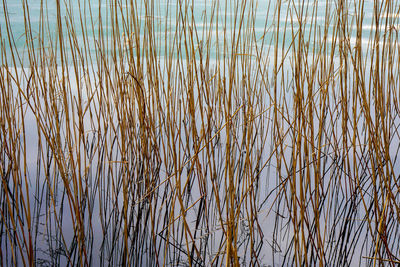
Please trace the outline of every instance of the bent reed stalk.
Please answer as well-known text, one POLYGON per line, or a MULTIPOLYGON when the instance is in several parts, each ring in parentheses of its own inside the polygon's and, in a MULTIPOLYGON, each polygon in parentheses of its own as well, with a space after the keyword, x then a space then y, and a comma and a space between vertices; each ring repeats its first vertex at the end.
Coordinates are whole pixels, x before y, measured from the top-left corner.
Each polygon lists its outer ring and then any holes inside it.
POLYGON ((41 0, 38 14, 26 0, 19 2, 23 18, 22 35, 16 28, 9 2, 2 0, 0 89, 0 171, 1 175, 0 206, 0 263, 5 266, 92 266, 241 266, 286 265, 290 266, 395 265, 400 264, 400 184, 399 50, 400 1, 180 1, 77 0, 48 2, 41 0))

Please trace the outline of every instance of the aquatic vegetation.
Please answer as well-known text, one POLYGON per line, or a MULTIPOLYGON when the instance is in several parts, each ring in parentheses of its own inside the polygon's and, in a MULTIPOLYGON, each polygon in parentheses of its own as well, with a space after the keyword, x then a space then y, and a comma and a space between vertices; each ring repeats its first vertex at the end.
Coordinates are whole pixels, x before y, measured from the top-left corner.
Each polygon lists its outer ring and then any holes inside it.
POLYGON ((400 111, 399 107, 400 89, 399 1, 268 1, 146 1, 106 0, 39 1, 35 5, 23 0, 19 2, 2 1, 0 92, 0 263, 5 266, 117 266, 213 266, 226 265, 243 266, 364 265, 395 266, 400 263, 400 111))

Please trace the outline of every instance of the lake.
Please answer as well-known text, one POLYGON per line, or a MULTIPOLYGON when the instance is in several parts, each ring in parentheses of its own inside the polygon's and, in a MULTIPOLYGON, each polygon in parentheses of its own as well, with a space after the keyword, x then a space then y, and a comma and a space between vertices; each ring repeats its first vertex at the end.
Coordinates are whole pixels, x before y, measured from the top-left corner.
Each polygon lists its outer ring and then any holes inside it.
POLYGON ((0 171, 2 180, 0 194, 0 260, 2 265, 75 266, 193 266, 268 266, 319 265, 338 266, 383 265, 396 266, 400 261, 400 160, 398 156, 400 147, 399 1, 157 1, 45 1, 3 1, 0 19, 1 47, 0 88, 0 171))

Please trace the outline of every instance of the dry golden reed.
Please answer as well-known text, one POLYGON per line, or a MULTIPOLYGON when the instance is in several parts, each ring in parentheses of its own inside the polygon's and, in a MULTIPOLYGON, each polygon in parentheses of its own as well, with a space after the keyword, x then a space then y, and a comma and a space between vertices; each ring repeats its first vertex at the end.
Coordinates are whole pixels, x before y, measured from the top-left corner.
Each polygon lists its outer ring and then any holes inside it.
POLYGON ((0 95, 0 261, 2 266, 261 266, 345 266, 349 265, 396 266, 400 263, 400 142, 399 1, 252 1, 135 1, 131 0, 83 1, 40 1, 40 12, 33 15, 29 0, 21 0, 24 23, 22 36, 16 35, 10 2, 2 0, 0 95))

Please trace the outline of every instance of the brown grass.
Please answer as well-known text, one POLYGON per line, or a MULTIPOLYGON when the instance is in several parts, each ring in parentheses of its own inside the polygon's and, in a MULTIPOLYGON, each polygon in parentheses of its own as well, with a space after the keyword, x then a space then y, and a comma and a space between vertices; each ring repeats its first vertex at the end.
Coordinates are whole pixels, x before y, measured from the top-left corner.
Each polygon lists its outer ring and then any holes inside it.
POLYGON ((398 31, 400 7, 398 1, 288 1, 272 1, 262 4, 255 1, 179 1, 163 4, 156 1, 107 1, 106 7, 98 6, 95 1, 56 2, 55 14, 48 14, 45 0, 38 18, 32 16, 27 0, 23 0, 24 36, 16 36, 6 0, 2 3, 4 22, 1 26, 0 111, 0 167, 1 179, 0 202, 0 261, 2 265, 138 266, 281 265, 341 266, 354 264, 396 266, 400 261, 399 241, 400 203, 399 65, 400 61, 398 31), (260 19, 264 21, 264 29, 260 30, 260 19), (371 30, 364 30, 369 22, 371 30))

